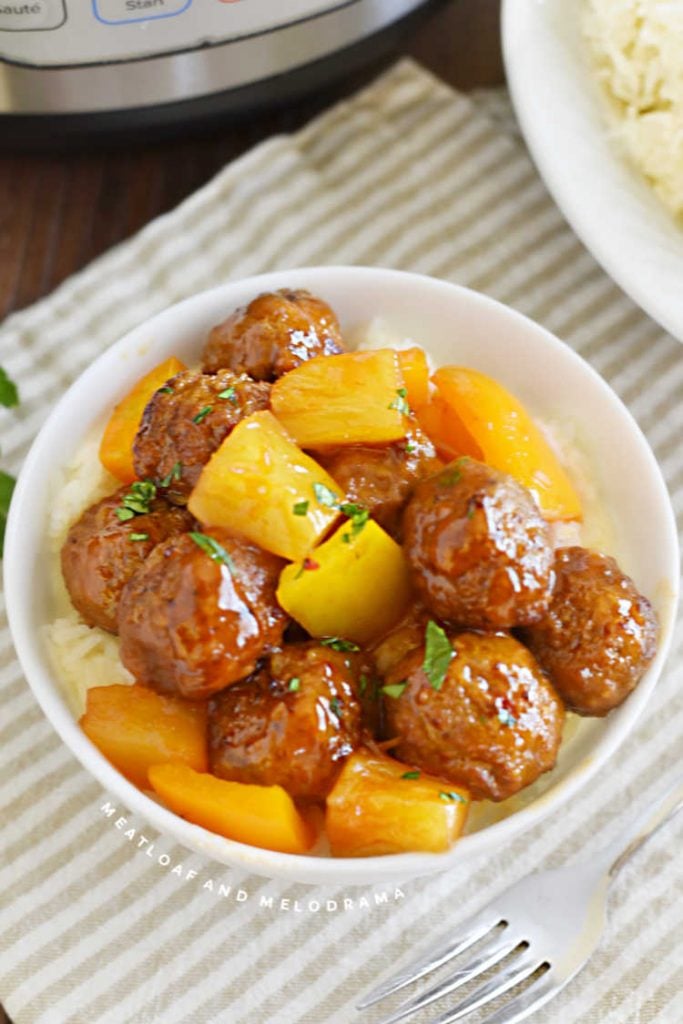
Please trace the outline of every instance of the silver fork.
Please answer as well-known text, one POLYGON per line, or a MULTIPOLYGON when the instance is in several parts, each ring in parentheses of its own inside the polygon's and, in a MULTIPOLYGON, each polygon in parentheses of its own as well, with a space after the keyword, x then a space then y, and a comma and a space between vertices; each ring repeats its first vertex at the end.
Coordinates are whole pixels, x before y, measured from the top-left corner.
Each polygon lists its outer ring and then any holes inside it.
POLYGON ((399 971, 370 991, 357 1006, 358 1010, 369 1007, 434 971, 482 940, 474 958, 428 990, 400 1004, 381 1024, 392 1024, 464 986, 504 960, 489 980, 430 1023, 453 1024, 498 998, 535 976, 525 988, 481 1024, 514 1024, 527 1018, 560 992, 583 967, 599 943, 605 924, 608 887, 627 860, 667 821, 683 809, 683 776, 650 810, 642 814, 619 838, 584 863, 525 876, 464 923, 445 945, 399 971))

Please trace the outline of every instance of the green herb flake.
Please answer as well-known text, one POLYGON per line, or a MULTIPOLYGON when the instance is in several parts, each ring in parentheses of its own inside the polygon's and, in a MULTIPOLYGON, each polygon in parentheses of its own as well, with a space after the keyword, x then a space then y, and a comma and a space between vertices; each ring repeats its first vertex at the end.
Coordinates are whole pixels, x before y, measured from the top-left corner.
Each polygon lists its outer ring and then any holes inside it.
POLYGON ((14 477, 0 469, 0 556, 2 558, 5 531, 12 495, 16 482, 14 477))
POLYGON ((405 446, 405 452, 408 454, 413 454, 417 449, 418 445, 412 442, 408 442, 405 446))
POLYGON ((439 797, 442 801, 447 802, 465 803, 464 797, 460 794, 456 792, 452 791, 439 791, 439 797))
POLYGON ((320 505, 330 508, 339 508, 339 501, 337 495, 328 487, 324 484, 317 482, 313 483, 313 489, 316 499, 320 505))
POLYGON ((448 468, 439 475, 438 479, 441 486, 451 486, 457 484, 461 479, 462 475, 460 469, 455 466, 451 468, 448 468))
POLYGON ((343 652, 357 652, 361 649, 358 645, 348 640, 338 637, 330 637, 319 640, 321 644, 336 651, 343 652))
POLYGON ((365 694, 369 684, 369 680, 366 674, 361 674, 359 682, 359 693, 361 696, 365 694))
POLYGON ((238 400, 238 396, 235 387, 231 385, 222 391, 218 393, 217 397, 222 400, 229 401, 234 404, 237 404, 238 400))
POLYGON ((419 779, 421 774, 420 770, 411 770, 402 774, 401 777, 402 779, 413 780, 419 779))
POLYGON ((200 424, 213 410, 213 405, 206 405, 194 416, 192 418, 193 423, 200 424))
POLYGON ((397 699, 402 695, 408 685, 406 681, 399 683, 386 685, 381 687, 381 692, 390 697, 397 699))
POLYGON ((226 566, 233 575, 235 574, 235 565, 232 558, 222 545, 219 544, 214 538, 200 532, 192 531, 188 533, 193 542, 199 547, 213 560, 226 566))
POLYGON ((149 534, 143 532, 141 533, 132 533, 129 535, 129 539, 134 542, 141 542, 149 540, 149 534))
POLYGON ((17 386, 11 379, 3 368, 0 366, 0 405, 9 408, 16 407, 19 403, 19 395, 17 386))
POLYGON ((292 510, 295 516, 304 516, 307 514, 310 504, 308 500, 302 500, 295 503, 292 510))
POLYGON ((397 411, 403 415, 408 416, 411 414, 411 409, 407 401, 407 389, 403 387, 396 390, 397 398, 395 399, 389 404, 388 409, 397 411))
POLYGON ((450 663, 454 655, 453 649, 444 630, 431 619, 427 624, 425 635, 425 654, 422 668, 432 687, 438 691, 443 683, 450 663))
POLYGON ((299 691, 300 687, 300 677, 294 677, 289 680, 288 688, 287 686, 288 692, 295 692, 299 691))
POLYGON ((172 481, 180 481, 182 474, 182 463, 178 460, 174 465, 168 474, 163 479, 159 481, 159 486, 163 488, 167 488, 171 486, 172 481))
POLYGON ((329 701, 330 708, 335 716, 339 719, 341 716, 341 705, 339 700, 336 696, 329 701))
POLYGON ((120 507, 116 509, 116 515, 121 522, 129 521, 138 515, 145 515, 151 513, 151 503, 156 499, 157 489, 153 481, 136 481, 131 486, 129 490, 122 498, 120 507))
POLYGON ((168 386, 164 386, 159 389, 159 393, 164 394, 174 394, 174 388, 170 386, 166 385, 168 386))
POLYGON ((343 542, 349 543, 355 539, 362 531, 370 518, 369 510, 355 503, 342 503, 339 507, 340 511, 351 520, 351 528, 349 532, 342 535, 343 542))

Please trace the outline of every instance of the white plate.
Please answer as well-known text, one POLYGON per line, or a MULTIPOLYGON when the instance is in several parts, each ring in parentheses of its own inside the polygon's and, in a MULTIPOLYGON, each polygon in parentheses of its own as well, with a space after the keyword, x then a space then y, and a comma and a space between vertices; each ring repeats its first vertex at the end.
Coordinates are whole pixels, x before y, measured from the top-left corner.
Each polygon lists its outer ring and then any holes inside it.
POLYGON ((510 93, 528 146, 543 179, 566 218, 591 253, 627 294, 676 338, 683 342, 683 230, 611 139, 603 115, 602 96, 579 25, 580 0, 503 0, 502 29, 504 54, 510 93))
POLYGON ((356 267, 324 267, 279 272, 228 284, 185 300, 137 327, 97 359, 72 386, 49 416, 24 463, 11 505, 5 544, 4 578, 9 623, 23 670, 48 719, 71 750, 121 805, 141 815, 162 833, 212 858, 258 874, 307 882, 337 884, 385 882, 452 868, 461 869, 475 855, 499 856, 515 835, 558 808, 600 768, 631 729, 652 692, 670 644, 678 587, 678 548, 674 517, 660 470, 636 422, 611 389, 580 357, 546 330, 510 308, 468 289, 414 274, 356 267), (172 354, 191 364, 197 362, 209 328, 261 292, 283 287, 306 288, 328 301, 338 314, 346 337, 378 315, 394 335, 423 344, 437 365, 458 362, 494 376, 516 393, 537 415, 575 422, 597 474, 606 510, 614 525, 612 551, 655 605, 662 625, 658 654, 632 696, 606 719, 583 719, 575 735, 563 745, 557 767, 524 792, 525 805, 501 820, 464 837, 446 854, 419 853, 345 860, 277 853, 230 841, 187 822, 152 800, 118 773, 81 731, 52 667, 43 640, 43 626, 54 617, 48 567, 47 521, 51 497, 59 473, 93 430, 102 429, 107 413, 139 377, 172 354))

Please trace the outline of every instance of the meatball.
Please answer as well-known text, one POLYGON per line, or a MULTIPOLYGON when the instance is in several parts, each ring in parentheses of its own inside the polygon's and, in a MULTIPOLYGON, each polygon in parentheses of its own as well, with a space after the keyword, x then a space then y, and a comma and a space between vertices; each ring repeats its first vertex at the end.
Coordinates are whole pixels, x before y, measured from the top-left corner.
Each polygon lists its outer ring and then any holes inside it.
POLYGON ((220 529, 212 528, 208 533, 185 534, 158 545, 124 588, 119 607, 119 625, 122 661, 138 681, 162 693, 177 694, 190 699, 202 699, 255 671, 257 660, 281 642, 287 618, 276 602, 275 592, 283 561, 220 529))
POLYGON ((146 407, 134 442, 134 465, 138 478, 154 480, 164 491, 168 500, 176 504, 185 504, 205 465, 213 453, 239 421, 257 411, 268 408, 270 385, 224 370, 212 375, 187 370, 179 373, 154 395, 146 407))
POLYGON ((631 579, 622 572, 613 558, 576 546, 557 550, 555 565, 556 583, 549 609, 543 619, 525 631, 525 640, 569 707, 581 715, 602 716, 623 702, 637 684, 655 653, 658 629, 656 615, 649 601, 639 593, 631 579))
POLYGON ((88 625, 100 627, 112 633, 117 632, 117 609, 123 588, 144 562, 156 544, 191 529, 194 520, 186 510, 179 509, 156 497, 153 486, 142 484, 142 492, 135 486, 122 488, 88 508, 70 529, 61 552, 62 574, 73 605, 88 625), (142 493, 142 497, 137 508, 148 508, 149 512, 137 514, 123 505, 127 496, 142 493))
POLYGON ((454 652, 440 689, 434 688, 423 669, 424 647, 410 653, 387 675, 387 685, 406 685, 398 697, 385 696, 385 713, 390 736, 400 739, 391 752, 400 760, 468 789, 474 799, 503 800, 535 781, 538 776, 554 766, 561 738, 564 715, 563 703, 530 652, 510 635, 465 632, 449 638, 454 652))
POLYGON ((440 467, 433 444, 419 428, 413 427, 406 440, 381 447, 353 446, 337 449, 330 453, 318 456, 318 460, 345 492, 347 500, 367 508, 371 516, 392 536, 400 537, 403 510, 417 482, 440 467))
POLYGON ((203 369, 210 373, 226 367, 237 373, 247 373, 256 380, 271 381, 313 357, 331 355, 345 351, 336 315, 326 303, 306 291, 285 289, 260 295, 247 306, 237 310, 226 320, 211 330, 203 355, 203 369))
POLYGON ((438 617, 468 628, 503 629, 537 622, 547 609, 553 585, 553 553, 549 531, 529 491, 510 476, 469 458, 461 458, 417 485, 404 516, 404 540, 416 590, 429 610, 438 617))
POLYGON ((330 790, 343 761, 360 742, 361 710, 355 695, 356 681, 351 661, 342 654, 315 642, 286 646, 272 656, 253 677, 232 686, 212 699, 209 708, 209 743, 211 772, 221 778, 262 785, 281 785, 293 798, 322 801, 330 790))

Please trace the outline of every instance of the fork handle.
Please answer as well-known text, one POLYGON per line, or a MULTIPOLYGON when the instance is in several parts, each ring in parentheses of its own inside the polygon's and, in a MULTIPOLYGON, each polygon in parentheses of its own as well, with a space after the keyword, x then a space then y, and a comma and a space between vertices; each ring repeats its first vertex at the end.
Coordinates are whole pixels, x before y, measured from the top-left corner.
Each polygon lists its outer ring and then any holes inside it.
POLYGON ((681 776, 651 808, 639 815, 631 826, 624 830, 620 836, 603 850, 599 860, 603 859, 609 864, 608 873, 610 880, 614 879, 624 865, 644 844, 654 834, 668 821, 677 815, 683 808, 683 776, 681 776))

